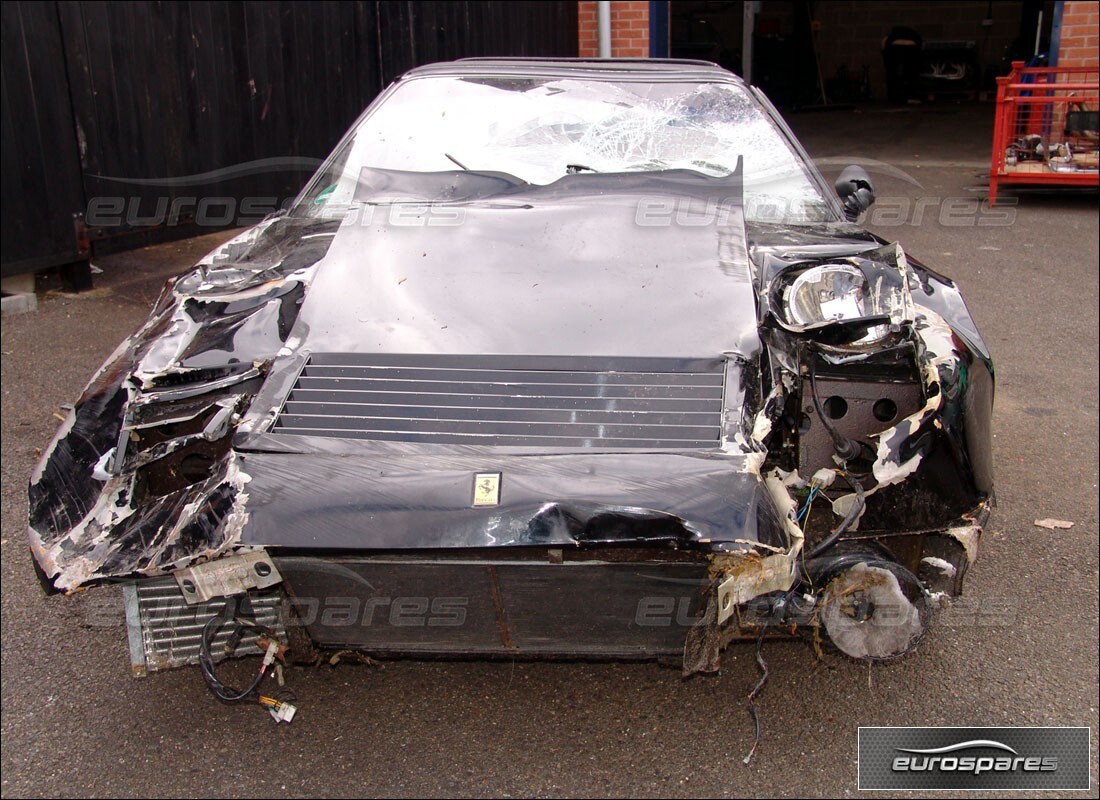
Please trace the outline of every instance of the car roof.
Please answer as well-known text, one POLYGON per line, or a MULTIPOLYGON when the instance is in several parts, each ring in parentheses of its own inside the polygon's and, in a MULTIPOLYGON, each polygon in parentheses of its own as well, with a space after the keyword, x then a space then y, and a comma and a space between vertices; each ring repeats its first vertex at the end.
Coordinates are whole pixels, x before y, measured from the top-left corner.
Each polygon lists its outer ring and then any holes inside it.
POLYGON ((460 76, 492 74, 553 75, 584 75, 669 81, 728 81, 743 83, 739 77, 709 61, 682 59, 639 59, 623 58, 601 59, 579 58, 546 58, 478 57, 435 63, 417 67, 405 73, 399 80, 431 76, 460 76))

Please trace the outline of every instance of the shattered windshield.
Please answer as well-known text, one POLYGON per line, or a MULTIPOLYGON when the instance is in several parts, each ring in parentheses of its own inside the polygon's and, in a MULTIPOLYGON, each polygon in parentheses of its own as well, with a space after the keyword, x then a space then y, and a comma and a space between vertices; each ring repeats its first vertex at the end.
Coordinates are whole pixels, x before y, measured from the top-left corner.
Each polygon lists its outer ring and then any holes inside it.
POLYGON ((438 172, 460 170, 506 173, 530 184, 547 185, 568 174, 690 169, 712 177, 730 175, 743 156, 745 217, 753 221, 795 224, 834 219, 833 213, 794 152, 756 101, 739 85, 724 83, 649 83, 570 78, 496 76, 419 78, 403 83, 357 127, 328 168, 318 175, 299 201, 293 213, 312 216, 342 212, 354 199, 357 180, 364 167, 415 172, 438 172))

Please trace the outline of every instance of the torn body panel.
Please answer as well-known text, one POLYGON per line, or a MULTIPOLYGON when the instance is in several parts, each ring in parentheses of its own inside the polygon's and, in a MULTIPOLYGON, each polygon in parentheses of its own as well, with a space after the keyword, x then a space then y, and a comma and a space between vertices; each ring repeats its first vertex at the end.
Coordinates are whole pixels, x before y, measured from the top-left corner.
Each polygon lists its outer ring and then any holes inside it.
MULTIPOLYGON (((91 583, 137 575, 157 575, 237 550, 246 513, 248 478, 231 447, 233 433, 288 335, 308 285, 311 267, 325 252, 316 244, 307 244, 304 256, 298 243, 303 227, 298 221, 275 221, 243 235, 253 248, 269 254, 257 274, 235 266, 234 283, 216 286, 196 279, 207 267, 168 283, 145 326, 118 348, 86 389, 41 460, 29 485, 31 546, 43 575, 57 590, 70 591, 91 583), (295 253, 276 265, 271 262, 270 253, 295 253)), ((207 259, 240 250, 235 239, 207 259)))

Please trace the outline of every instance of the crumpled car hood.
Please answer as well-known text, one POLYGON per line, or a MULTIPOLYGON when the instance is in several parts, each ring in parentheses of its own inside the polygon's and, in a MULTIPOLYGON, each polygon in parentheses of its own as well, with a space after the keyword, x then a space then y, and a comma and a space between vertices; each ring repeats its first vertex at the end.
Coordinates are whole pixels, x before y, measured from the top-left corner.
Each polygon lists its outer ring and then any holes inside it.
POLYGON ((733 182, 698 176, 686 185, 626 173, 622 175, 574 175, 548 187, 524 187, 456 203, 397 202, 365 203, 350 210, 351 217, 339 230, 302 309, 292 346, 313 352, 594 355, 606 356, 689 357, 735 354, 751 358, 758 350, 755 302, 738 188, 733 182))

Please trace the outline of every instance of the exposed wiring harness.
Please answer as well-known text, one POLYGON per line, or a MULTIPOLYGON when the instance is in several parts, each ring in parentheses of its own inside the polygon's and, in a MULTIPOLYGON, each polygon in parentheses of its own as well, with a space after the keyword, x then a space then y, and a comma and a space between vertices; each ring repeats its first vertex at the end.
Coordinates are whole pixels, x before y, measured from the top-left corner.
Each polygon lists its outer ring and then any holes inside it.
POLYGON ((743 760, 744 765, 750 764, 758 748, 762 735, 762 728, 759 714, 755 701, 766 685, 769 678, 769 670, 767 662, 763 659, 763 640, 769 626, 765 624, 761 629, 756 641, 755 659, 761 672, 761 677, 750 692, 747 699, 747 707, 753 720, 755 733, 753 746, 743 760))
POLYGON ((202 628, 198 660, 200 671, 210 691, 224 703, 256 702, 267 710, 276 721, 291 722, 296 712, 296 706, 279 699, 260 694, 258 688, 263 678, 276 659, 281 659, 287 648, 280 644, 274 631, 258 624, 251 618, 251 606, 246 595, 243 613, 238 614, 238 602, 235 597, 228 600, 223 615, 212 617, 202 628), (216 674, 212 652, 213 644, 219 632, 228 624, 234 625, 224 649, 227 656, 233 655, 246 631, 253 630, 257 633, 256 644, 265 652, 257 675, 245 689, 239 689, 224 683, 216 674))
MULTIPOLYGON (((844 436, 834 426, 823 408, 816 381, 816 350, 810 347, 809 368, 809 379, 814 408, 818 417, 833 441, 836 460, 839 466, 838 472, 852 488, 855 498, 842 521, 834 530, 805 555, 805 558, 812 559, 818 556, 834 544, 851 526, 863 511, 866 503, 866 496, 861 485, 848 471, 845 465, 862 452, 862 445, 857 441, 844 436)), ((804 530, 809 517, 811 503, 820 490, 816 485, 816 475, 805 505, 799 515, 799 524, 804 530)))
POLYGON ((815 481, 811 482, 809 492, 802 508, 798 513, 796 518, 800 527, 805 528, 809 518, 809 514, 812 503, 815 497, 820 492, 820 485, 815 481))
MULTIPOLYGON (((854 490, 855 499, 841 523, 808 553, 803 552, 803 581, 810 580, 805 560, 813 560, 835 545, 841 536, 850 528, 865 506, 865 494, 859 482, 842 466, 836 470, 854 490)), ((763 733, 756 701, 769 680, 769 667, 763 656, 763 642, 768 629, 775 623, 768 621, 761 628, 756 640, 755 657, 761 676, 748 695, 747 708, 753 720, 755 733, 753 746, 743 760, 744 765, 750 764, 758 748, 763 733)), ((810 484, 810 489, 803 506, 797 515, 798 524, 804 529, 808 522, 814 499, 822 493, 827 481, 815 475, 810 484)), ((792 593, 802 585, 802 581, 798 581, 778 598, 775 608, 785 607, 792 593)), ((819 413, 824 418, 815 388, 814 397, 819 413)))
MULTIPOLYGON (((853 490, 855 498, 842 521, 830 534, 820 541, 806 554, 806 559, 813 560, 835 544, 838 540, 853 524, 865 507, 866 496, 860 483, 842 466, 838 471, 853 490)), ((806 519, 809 513, 807 503, 806 519)))
POLYGON ((297 710, 295 706, 285 700, 263 695, 257 696, 257 702, 268 711, 276 722, 291 722, 297 710))

